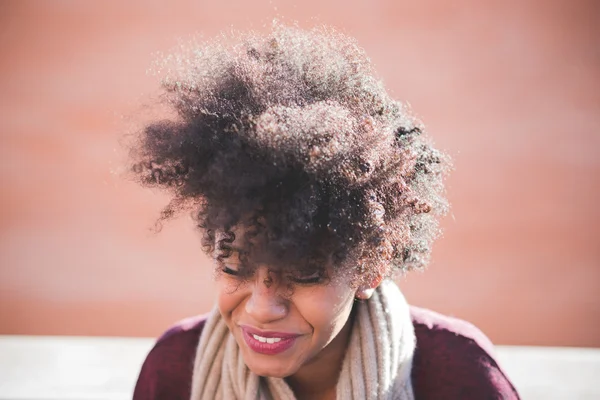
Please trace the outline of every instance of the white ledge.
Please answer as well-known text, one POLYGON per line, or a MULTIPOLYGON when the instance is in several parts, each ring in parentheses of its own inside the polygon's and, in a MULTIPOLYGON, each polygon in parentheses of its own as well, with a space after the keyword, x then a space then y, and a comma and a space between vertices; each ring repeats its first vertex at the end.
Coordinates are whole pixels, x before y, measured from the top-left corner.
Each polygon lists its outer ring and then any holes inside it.
MULTIPOLYGON (((23 400, 130 400, 141 364, 154 343, 154 339, 138 338, 31 336, 0 336, 0 399, 23 400)), ((600 378, 600 349, 510 346, 497 346, 497 359, 524 399, 600 399, 600 386, 596 384, 600 378)))

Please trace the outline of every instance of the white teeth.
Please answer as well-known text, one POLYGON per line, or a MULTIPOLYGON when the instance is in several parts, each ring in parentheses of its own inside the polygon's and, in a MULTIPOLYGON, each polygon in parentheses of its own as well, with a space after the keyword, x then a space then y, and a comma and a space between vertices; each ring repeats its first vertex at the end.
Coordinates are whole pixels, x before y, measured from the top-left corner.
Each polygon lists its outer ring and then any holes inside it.
POLYGON ((263 343, 265 343, 267 340, 268 339, 257 335, 253 335, 254 338, 259 341, 263 343))
POLYGON ((267 343, 272 344, 281 341, 281 338, 267 338, 263 337, 253 334, 253 336, 254 338, 262 343, 267 343))

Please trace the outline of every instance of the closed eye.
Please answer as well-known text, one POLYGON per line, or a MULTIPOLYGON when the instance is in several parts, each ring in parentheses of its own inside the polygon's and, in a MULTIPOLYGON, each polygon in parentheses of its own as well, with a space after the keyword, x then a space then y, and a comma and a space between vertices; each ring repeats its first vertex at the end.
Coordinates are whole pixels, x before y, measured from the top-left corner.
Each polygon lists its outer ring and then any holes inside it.
POLYGON ((234 269, 228 266, 224 265, 221 269, 222 271, 223 272, 229 275, 235 276, 239 276, 240 275, 240 271, 236 269, 234 269))
POLYGON ((324 280, 324 276, 323 272, 319 271, 317 271, 313 273, 308 275, 292 275, 289 279, 293 282, 299 284, 309 285, 310 284, 316 284, 320 283, 324 280))

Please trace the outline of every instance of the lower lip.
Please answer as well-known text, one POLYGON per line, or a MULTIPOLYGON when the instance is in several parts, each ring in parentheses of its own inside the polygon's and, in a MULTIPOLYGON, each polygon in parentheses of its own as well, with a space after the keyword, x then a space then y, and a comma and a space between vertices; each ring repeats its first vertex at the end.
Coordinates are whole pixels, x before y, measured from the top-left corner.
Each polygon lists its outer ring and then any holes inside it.
POLYGON ((281 339, 280 341, 275 343, 271 343, 261 342, 253 337, 253 335, 246 331, 247 330, 242 329, 244 339, 247 345, 254 351, 261 354, 270 355, 275 355, 283 352, 293 346, 297 338, 295 337, 285 339, 281 339))

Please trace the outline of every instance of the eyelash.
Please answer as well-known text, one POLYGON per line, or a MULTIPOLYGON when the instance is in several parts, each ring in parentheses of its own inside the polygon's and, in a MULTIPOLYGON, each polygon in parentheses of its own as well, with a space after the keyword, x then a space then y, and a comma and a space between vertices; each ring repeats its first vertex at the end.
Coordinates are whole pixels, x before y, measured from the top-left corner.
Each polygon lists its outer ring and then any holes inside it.
POLYGON ((221 268, 222 272, 223 272, 229 275, 235 276, 239 276, 240 274, 240 272, 236 270, 230 268, 226 266, 224 266, 221 268))
POLYGON ((292 282, 303 285, 317 284, 323 281, 323 275, 319 274, 313 277, 305 278, 289 277, 291 278, 289 278, 292 282))
MULTIPOLYGON (((299 278, 291 276, 289 278, 290 281, 296 284, 305 285, 317 284, 322 282, 323 278, 322 274, 315 275, 317 276, 306 278, 299 278)), ((232 269, 224 265, 221 269, 224 273, 234 277, 241 277, 240 271, 232 269)))

